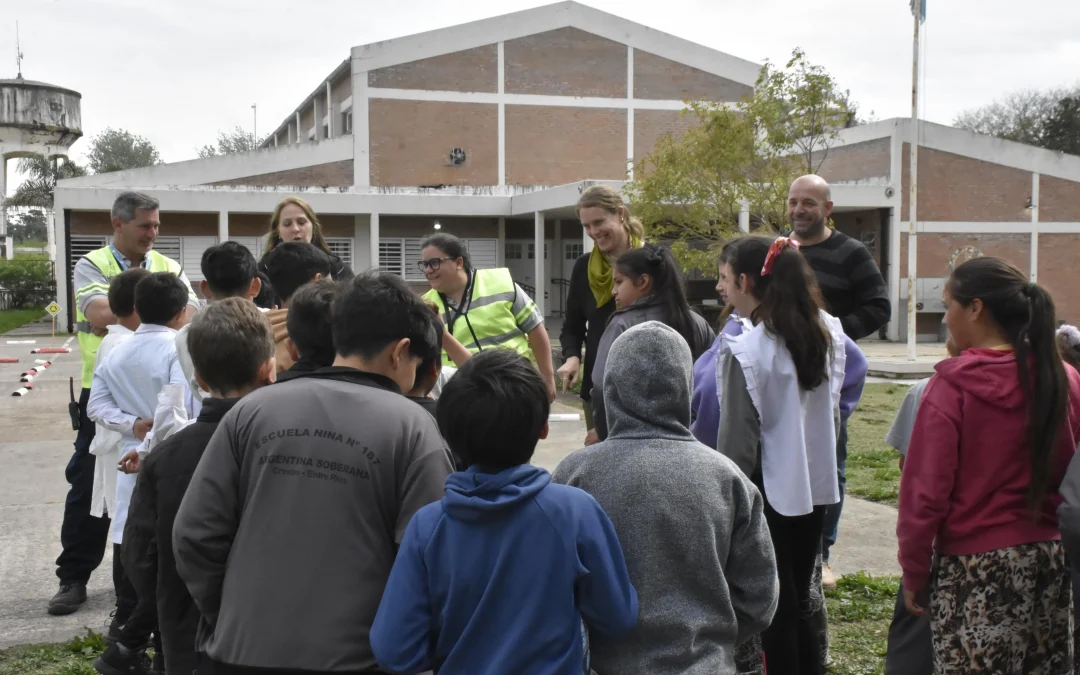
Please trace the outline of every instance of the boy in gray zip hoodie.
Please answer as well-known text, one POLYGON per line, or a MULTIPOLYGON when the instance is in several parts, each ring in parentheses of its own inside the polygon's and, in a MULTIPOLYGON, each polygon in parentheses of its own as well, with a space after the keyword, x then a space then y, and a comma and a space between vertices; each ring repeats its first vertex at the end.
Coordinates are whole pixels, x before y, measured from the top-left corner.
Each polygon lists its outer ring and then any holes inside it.
POLYGON ((592 667, 599 673, 639 674, 735 674, 734 647, 765 629, 773 619, 779 591, 774 551, 763 512, 763 500, 755 486, 730 460, 697 441, 689 430, 693 362, 688 344, 676 331, 654 320, 630 328, 613 343, 603 384, 610 431, 606 440, 570 455, 555 470, 552 480, 583 489, 596 499, 612 521, 624 550, 631 581, 640 595, 638 627, 623 641, 592 644, 592 667))

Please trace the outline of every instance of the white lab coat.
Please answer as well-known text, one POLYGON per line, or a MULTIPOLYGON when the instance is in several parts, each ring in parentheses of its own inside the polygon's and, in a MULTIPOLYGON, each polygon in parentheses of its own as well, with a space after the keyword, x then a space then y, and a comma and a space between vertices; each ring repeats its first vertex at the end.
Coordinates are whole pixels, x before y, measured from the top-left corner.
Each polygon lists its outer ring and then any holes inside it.
MULTIPOLYGON (((143 324, 128 341, 113 349, 102 361, 95 372, 87 412, 92 421, 121 434, 120 457, 143 443, 134 436, 134 425, 137 419, 154 419, 160 391, 168 384, 182 385, 186 392, 184 405, 189 418, 194 404, 176 354, 175 339, 176 331, 161 325, 143 324)), ((135 474, 122 474, 117 478, 116 507, 112 522, 111 539, 116 544, 122 543, 122 536, 131 495, 136 479, 135 474)))
MULTIPOLYGON (((89 449, 90 453, 96 457, 92 497, 90 515, 96 517, 111 516, 116 512, 115 496, 122 435, 97 423, 94 438, 89 449)), ((118 323, 108 326, 108 333, 99 346, 95 361, 95 372, 109 351, 130 339, 135 333, 118 323)))

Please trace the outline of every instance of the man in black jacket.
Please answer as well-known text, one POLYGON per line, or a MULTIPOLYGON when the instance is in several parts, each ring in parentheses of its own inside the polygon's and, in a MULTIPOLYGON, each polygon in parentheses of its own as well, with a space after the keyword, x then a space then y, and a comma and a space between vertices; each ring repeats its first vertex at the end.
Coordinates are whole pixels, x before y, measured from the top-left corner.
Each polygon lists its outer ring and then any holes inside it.
POLYGON ((177 571, 171 541, 174 520, 193 473, 222 418, 242 397, 271 380, 275 371, 273 339, 267 321, 255 305, 246 299, 231 298, 211 304, 196 317, 189 330, 188 343, 199 385, 212 396, 205 400, 197 421, 164 441, 150 453, 141 468, 124 534, 123 554, 125 566, 140 597, 155 597, 167 673, 196 673, 199 664, 194 642, 200 614, 177 571))

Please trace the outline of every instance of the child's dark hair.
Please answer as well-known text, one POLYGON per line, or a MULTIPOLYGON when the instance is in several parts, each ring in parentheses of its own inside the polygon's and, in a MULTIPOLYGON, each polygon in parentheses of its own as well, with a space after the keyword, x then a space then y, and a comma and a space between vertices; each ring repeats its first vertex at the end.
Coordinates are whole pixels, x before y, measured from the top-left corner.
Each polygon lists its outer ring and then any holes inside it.
MULTIPOLYGON (((723 330, 724 326, 735 309, 734 305, 729 300, 725 300, 725 304, 719 316, 717 328, 718 332, 723 330)), ((730 264, 731 253, 734 241, 724 244, 718 257, 718 266, 722 267, 726 264, 730 264)))
POLYGON ((747 235, 730 244, 730 255, 728 262, 737 280, 746 274, 751 284, 751 295, 761 303, 750 318, 755 322, 762 321, 770 333, 781 338, 792 357, 800 387, 807 391, 812 390, 829 380, 828 366, 832 345, 831 335, 821 315, 823 302, 814 273, 802 254, 795 247, 787 246, 776 255, 770 274, 762 276, 762 269, 774 239, 747 235))
POLYGON ((304 242, 283 242, 263 258, 264 267, 276 294, 282 302, 289 301, 296 290, 314 279, 317 274, 325 278, 330 276, 331 262, 329 256, 315 245, 304 242))
POLYGON ((332 306, 338 290, 338 284, 330 279, 321 279, 301 287, 292 297, 286 319, 288 334, 303 359, 312 361, 321 367, 331 366, 335 359, 332 325, 332 306))
POLYGON ((150 273, 137 283, 135 290, 135 308, 142 323, 147 324, 166 325, 184 309, 190 300, 187 286, 174 274, 167 272, 150 273))
POLYGON ((260 291, 253 300, 257 307, 264 309, 272 309, 279 304, 271 282, 268 276, 263 272, 258 272, 256 276, 260 279, 261 285, 260 291))
POLYGON ((443 340, 444 328, 441 320, 436 313, 435 319, 438 336, 437 340, 423 360, 417 368, 415 384, 413 390, 417 395, 426 396, 431 392, 437 382, 442 366, 443 340))
POLYGON ((632 249, 618 258, 615 265, 620 274, 629 278, 636 283, 643 275, 649 275, 652 282, 651 295, 658 299, 660 308, 666 313, 662 322, 677 331, 687 342, 695 359, 708 349, 709 345, 699 345, 693 317, 687 301, 683 279, 673 256, 668 248, 647 243, 640 248, 632 249))
POLYGON ((224 394, 256 384, 260 367, 274 356, 275 345, 271 328, 267 319, 254 304, 243 298, 233 297, 211 303, 195 317, 188 331, 187 337, 189 350, 195 371, 212 392, 224 394))
POLYGON ((421 250, 430 246, 434 246, 444 253, 446 257, 452 259, 462 258, 464 263, 464 268, 466 272, 471 272, 473 268, 470 256, 468 251, 461 239, 452 234, 446 233, 438 233, 426 237, 421 243, 421 250))
POLYGON ((226 241, 205 250, 201 259, 201 271, 212 293, 219 298, 237 296, 247 293, 257 272, 256 262, 252 253, 244 246, 234 241, 226 241))
POLYGON ((441 433, 454 456, 461 459, 465 467, 476 465, 487 469, 500 470, 527 463, 531 459, 550 411, 547 388, 535 367, 524 357, 511 350, 490 348, 471 357, 444 386, 437 403, 436 418, 441 433))
POLYGON ((332 331, 336 354, 345 357, 356 355, 366 359, 373 359, 390 344, 405 338, 410 339, 410 353, 423 359, 427 357, 441 338, 441 330, 436 328, 437 318, 425 302, 397 275, 389 272, 369 271, 342 283, 333 302, 332 331))
POLYGON ((112 279, 109 286, 108 295, 109 308, 113 315, 119 318, 125 318, 131 316, 135 311, 135 289, 140 281, 151 274, 147 269, 141 267, 137 267, 126 270, 112 279))
POLYGON ((1029 505, 1036 513, 1040 508, 1048 490, 1051 468, 1057 440, 1066 418, 1068 395, 1068 381, 1056 341, 1057 322, 1054 302, 1046 290, 1031 281, 1014 266, 997 257, 979 257, 964 263, 954 270, 946 286, 949 298, 966 307, 978 299, 1013 347, 1020 381, 1027 399, 1031 476, 1028 494, 1029 505))

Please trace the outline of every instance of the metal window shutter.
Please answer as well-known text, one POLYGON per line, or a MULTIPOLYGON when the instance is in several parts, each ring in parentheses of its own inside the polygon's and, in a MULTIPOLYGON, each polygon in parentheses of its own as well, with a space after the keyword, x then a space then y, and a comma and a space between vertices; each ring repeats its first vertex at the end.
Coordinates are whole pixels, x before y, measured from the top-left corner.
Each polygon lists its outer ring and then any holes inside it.
POLYGON ((498 239, 469 239, 464 242, 466 247, 469 252, 473 266, 477 269, 489 269, 498 267, 497 261, 498 239))
POLYGON ((92 251, 106 246, 108 242, 106 236, 94 236, 72 235, 70 238, 70 245, 69 258, 72 270, 81 257, 92 251))
POLYGON ((403 240, 399 239, 380 239, 379 244, 379 266, 380 270, 403 276, 403 240))
MULTIPOLYGON (((182 240, 182 258, 180 262, 190 282, 194 283, 204 279, 201 268, 201 260, 204 252, 209 248, 217 244, 217 237, 209 236, 184 236, 182 240)), ((159 248, 155 243, 155 248, 159 248)))
POLYGON ((326 238, 326 242, 329 248, 331 253, 339 258, 352 270, 353 264, 353 238, 326 238))
POLYGON ((153 249, 159 253, 183 265, 182 254, 182 237, 158 237, 154 243, 153 249))
POLYGON ((409 238, 404 240, 404 253, 403 257, 404 271, 404 278, 409 281, 426 282, 426 275, 419 269, 419 264, 423 259, 422 251, 423 251, 422 245, 423 239, 419 238, 409 238))

